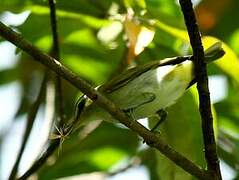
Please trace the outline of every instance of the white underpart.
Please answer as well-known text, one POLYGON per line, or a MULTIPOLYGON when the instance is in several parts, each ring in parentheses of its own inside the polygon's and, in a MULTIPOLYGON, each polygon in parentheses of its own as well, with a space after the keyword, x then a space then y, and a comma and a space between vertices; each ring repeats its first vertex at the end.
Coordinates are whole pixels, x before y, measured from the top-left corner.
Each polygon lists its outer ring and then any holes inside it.
POLYGON ((157 78, 158 82, 162 81, 162 80, 166 74, 167 75, 170 71, 172 71, 174 67, 175 66, 169 65, 165 66, 161 66, 160 68, 157 68, 157 78))

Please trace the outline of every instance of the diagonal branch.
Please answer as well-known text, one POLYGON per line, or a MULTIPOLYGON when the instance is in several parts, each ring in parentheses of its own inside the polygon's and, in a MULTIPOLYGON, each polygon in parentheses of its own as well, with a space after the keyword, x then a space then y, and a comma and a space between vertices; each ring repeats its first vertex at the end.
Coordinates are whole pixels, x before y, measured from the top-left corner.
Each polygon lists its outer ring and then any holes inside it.
POLYGON ((147 144, 157 149, 168 158, 180 167, 189 173, 200 179, 209 179, 209 178, 206 172, 182 155, 173 149, 167 144, 161 140, 161 138, 154 133, 145 128, 145 127, 136 121, 132 119, 123 112, 112 102, 107 98, 97 91, 89 84, 78 76, 77 76, 53 58, 42 52, 28 41, 22 38, 20 34, 15 32, 4 24, 0 22, 0 35, 17 46, 30 55, 37 61, 41 63, 49 68, 55 72, 60 76, 66 80, 79 89, 98 105, 108 111, 111 115, 117 119, 123 124, 135 132, 143 138, 147 144))
POLYGON ((207 167, 210 174, 213 178, 218 180, 222 179, 219 164, 218 156, 216 150, 216 146, 213 127, 213 119, 211 110, 210 95, 208 87, 208 79, 206 63, 204 60, 204 53, 200 34, 195 15, 193 9, 191 0, 179 0, 184 17, 193 51, 195 70, 196 77, 197 81, 197 86, 199 97, 199 108, 201 116, 202 122, 202 127, 204 144, 206 163, 207 161, 207 167))

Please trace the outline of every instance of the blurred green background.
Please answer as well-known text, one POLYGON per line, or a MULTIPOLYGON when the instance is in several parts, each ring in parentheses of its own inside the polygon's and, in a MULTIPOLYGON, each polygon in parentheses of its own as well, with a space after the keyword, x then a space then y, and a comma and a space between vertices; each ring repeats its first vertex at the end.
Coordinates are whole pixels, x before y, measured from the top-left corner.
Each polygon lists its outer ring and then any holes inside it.
MULTIPOLYGON (((102 84, 111 78, 127 60, 132 64, 142 64, 154 60, 187 54, 191 51, 180 7, 177 1, 159 0, 127 0, 123 1, 111 0, 74 0, 68 1, 56 0, 58 27, 60 47, 60 58, 63 64, 95 86, 102 84), (140 53, 135 53, 136 48, 142 49, 140 53), (150 36, 148 40, 143 38, 150 36)), ((139 137, 128 129, 121 126, 102 122, 98 128, 83 139, 77 134, 66 139, 59 154, 56 152, 33 176, 45 180, 78 176, 77 179, 95 175, 94 179, 123 179, 127 177, 117 177, 123 167, 127 171, 134 169, 133 177, 141 180, 148 179, 179 180, 196 179, 179 168, 157 151, 146 146, 139 137), (119 172, 113 175, 108 172, 119 172)), ((224 179, 239 179, 239 65, 238 61, 239 49, 239 25, 237 21, 239 17, 239 0, 199 0, 193 1, 205 48, 218 41, 222 41, 227 55, 208 67, 211 94, 215 124, 215 129, 219 155, 224 179)), ((8 175, 15 160, 21 141, 27 114, 30 106, 37 96, 45 69, 42 65, 35 62, 27 55, 0 37, 0 120, 0 179, 5 179, 8 175)), ((191 87, 177 103, 168 109, 168 117, 161 127, 161 136, 174 148, 199 165, 205 167, 200 119, 198 110, 197 93, 195 87, 191 87)), ((50 52, 52 45, 52 37, 48 3, 47 0, 0 0, 0 20, 9 25, 46 53, 50 52)), ((39 109, 34 127, 21 161, 18 175, 22 175, 43 151, 50 131, 54 126, 54 122, 49 121, 48 102, 51 91, 47 89, 46 98, 39 109)), ((63 92, 65 107, 65 118, 69 120, 74 112, 74 104, 81 93, 67 82, 63 80, 63 92)), ((56 115, 53 120, 57 120, 56 115)))

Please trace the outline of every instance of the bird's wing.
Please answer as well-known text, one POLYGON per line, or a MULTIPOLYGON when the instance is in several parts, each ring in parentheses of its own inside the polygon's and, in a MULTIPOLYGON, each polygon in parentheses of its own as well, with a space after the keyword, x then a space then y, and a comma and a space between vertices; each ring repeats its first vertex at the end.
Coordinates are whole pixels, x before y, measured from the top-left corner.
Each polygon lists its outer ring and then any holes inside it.
POLYGON ((123 103, 121 103, 117 102, 118 105, 119 103, 119 107, 126 112, 128 112, 132 111, 141 106, 148 103, 152 102, 156 97, 154 93, 150 92, 144 92, 136 94, 136 96, 131 98, 125 98, 123 97, 124 100, 123 103))
POLYGON ((156 64, 158 64, 158 62, 154 62, 149 64, 148 64, 145 66, 139 66, 129 69, 125 71, 121 74, 118 75, 100 87, 100 90, 102 90, 107 93, 111 93, 111 92, 116 90, 127 84, 136 77, 137 77, 143 73, 151 69, 156 64))
POLYGON ((164 60, 161 60, 150 62, 141 66, 139 66, 129 69, 118 75, 106 83, 102 85, 99 89, 101 91, 106 93, 110 93, 124 86, 130 82, 132 80, 145 72, 149 71, 148 70, 156 68, 160 66, 170 65, 174 65, 182 62, 190 58, 188 57, 190 56, 186 56, 184 57, 180 57, 168 58, 164 60))

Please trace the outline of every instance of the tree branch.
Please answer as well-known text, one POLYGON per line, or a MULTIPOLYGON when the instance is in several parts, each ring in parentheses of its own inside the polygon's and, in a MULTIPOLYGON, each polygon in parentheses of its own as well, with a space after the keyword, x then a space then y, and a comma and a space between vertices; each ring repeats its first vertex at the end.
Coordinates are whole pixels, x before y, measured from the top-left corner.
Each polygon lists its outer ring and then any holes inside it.
POLYGON ((113 103, 107 98, 97 91, 89 84, 78 76, 77 76, 53 58, 43 53, 37 48, 29 42, 23 38, 20 34, 15 32, 0 22, 0 35, 17 46, 30 55, 37 61, 43 64, 55 72, 60 76, 68 81, 77 88, 79 89, 98 105, 108 111, 111 115, 117 119, 123 124, 144 138, 145 142, 151 146, 159 150, 163 154, 171 160, 180 167, 189 173, 200 179, 209 179, 207 173, 185 157, 173 149, 167 144, 161 140, 162 139, 152 132, 147 129, 142 125, 128 116, 123 112, 113 103))
POLYGON ((201 37, 193 9, 191 0, 179 0, 184 17, 193 51, 195 69, 195 73, 197 81, 197 86, 199 97, 199 108, 201 116, 203 136, 205 152, 205 156, 207 164, 208 172, 212 175, 213 179, 222 179, 219 164, 218 156, 216 150, 216 146, 213 127, 213 119, 212 115, 211 110, 210 96, 208 86, 208 79, 206 63, 204 59, 204 52, 201 40, 201 37))

